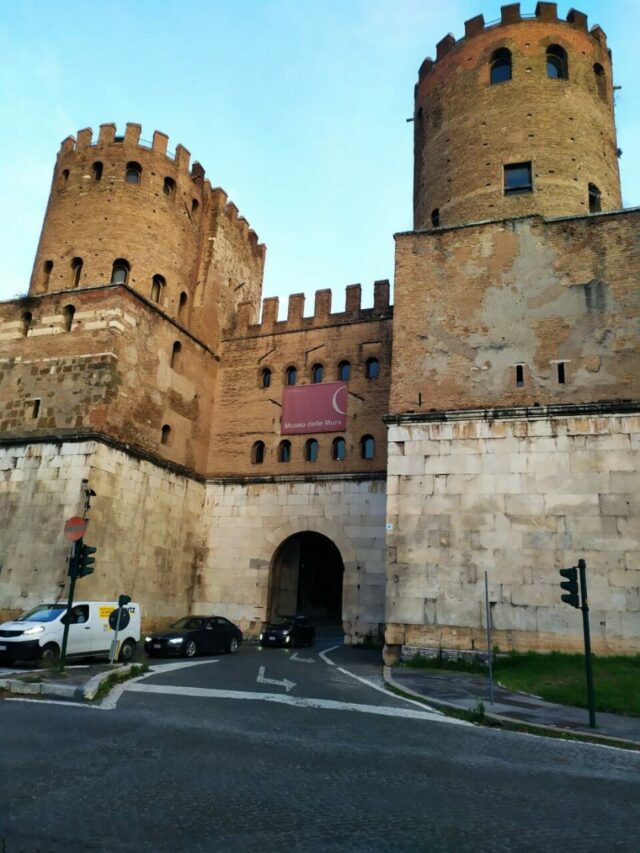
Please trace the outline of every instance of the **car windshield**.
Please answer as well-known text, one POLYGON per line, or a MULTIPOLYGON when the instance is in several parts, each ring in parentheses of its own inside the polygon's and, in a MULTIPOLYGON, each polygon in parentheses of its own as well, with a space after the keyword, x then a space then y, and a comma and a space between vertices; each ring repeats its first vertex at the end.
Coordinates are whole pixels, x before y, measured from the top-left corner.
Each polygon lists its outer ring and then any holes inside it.
POLYGON ((277 616, 270 622, 270 626, 275 627, 285 627, 290 625, 294 621, 294 617, 290 616, 277 616))
POLYGON ((190 630, 197 630, 202 628, 203 619, 201 619, 190 617, 183 617, 171 625, 171 628, 177 629, 190 630))
POLYGON ((22 622, 34 621, 35 622, 52 622, 66 610, 66 606, 59 604, 47 604, 45 605, 40 605, 25 613, 18 617, 15 621, 22 622))

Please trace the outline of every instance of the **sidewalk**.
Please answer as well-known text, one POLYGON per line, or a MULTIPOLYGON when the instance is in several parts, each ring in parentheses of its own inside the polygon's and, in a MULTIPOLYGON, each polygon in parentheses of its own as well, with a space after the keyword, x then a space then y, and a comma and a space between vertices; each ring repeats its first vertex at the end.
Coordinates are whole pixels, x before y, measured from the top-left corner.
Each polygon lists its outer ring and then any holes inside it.
POLYGON ((0 668, 0 691, 5 690, 12 694, 34 697, 39 697, 70 701, 86 701, 94 699, 101 685, 112 673, 126 674, 136 663, 122 665, 103 662, 86 665, 69 665, 62 674, 53 669, 23 667, 18 670, 13 667, 5 671, 0 668))
POLYGON ((485 719, 490 722, 538 727, 571 734, 575 737, 606 739, 636 744, 640 747, 640 718, 601 712, 596 712, 596 729, 589 728, 587 709, 554 704, 528 694, 513 692, 499 686, 494 682, 494 703, 490 702, 488 676, 413 669, 408 667, 396 666, 384 668, 385 681, 405 693, 419 697, 434 706, 472 712, 477 711, 479 703, 483 703, 485 719))

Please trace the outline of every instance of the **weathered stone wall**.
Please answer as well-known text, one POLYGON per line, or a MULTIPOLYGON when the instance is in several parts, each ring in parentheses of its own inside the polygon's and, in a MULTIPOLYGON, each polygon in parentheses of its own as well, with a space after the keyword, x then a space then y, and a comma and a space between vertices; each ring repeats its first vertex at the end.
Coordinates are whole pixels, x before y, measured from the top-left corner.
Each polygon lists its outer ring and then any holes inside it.
POLYGON ((554 220, 531 218, 397 236, 392 377, 390 411, 394 413, 503 406, 531 406, 640 398, 640 351, 638 329, 640 290, 636 284, 640 262, 637 238, 640 210, 632 209, 624 212, 554 220), (564 383, 559 382, 558 365, 564 363, 564 383), (518 384, 517 365, 522 368, 522 385, 518 384))
POLYGON ((358 643, 368 636, 377 638, 384 619, 385 568, 384 563, 385 486, 384 479, 326 478, 308 482, 298 478, 285 481, 231 483, 213 482, 207 483, 204 517, 208 558, 202 569, 198 584, 200 598, 194 602, 194 611, 200 613, 217 612, 240 624, 246 632, 256 634, 267 616, 271 563, 278 548, 289 536, 306 531, 317 532, 329 538, 339 550, 344 564, 343 597, 343 627, 348 643, 358 643))
POLYGON ((14 438, 100 434, 194 470, 205 469, 210 434, 218 356, 156 307, 125 286, 110 285, 5 302, 0 305, 0 438, 14 438), (65 312, 74 309, 70 327, 65 327, 65 312), (162 442, 162 426, 170 427, 166 443, 162 442))
POLYGON ((504 649, 582 649, 581 614, 561 601, 559 568, 576 565, 578 558, 586 559, 593 649, 597 653, 640 652, 640 416, 610 416, 491 421, 469 420, 389 427, 388 507, 387 560, 386 643, 393 645, 478 649, 485 645, 484 572, 488 572, 494 642, 504 649))
POLYGON ((84 479, 97 494, 92 498, 85 542, 98 547, 94 574, 78 581, 76 597, 111 600, 124 592, 141 604, 145 630, 189 612, 194 597, 197 574, 207 555, 201 535, 204 484, 93 441, 73 443, 47 443, 0 447, 0 618, 6 618, 43 601, 66 600, 69 544, 62 534, 66 518, 83 512, 84 479))
POLYGON ((465 23, 465 37, 456 42, 450 34, 438 43, 436 61, 428 59, 422 64, 415 95, 414 228, 432 228, 431 211, 439 209, 439 224, 446 226, 490 219, 518 217, 535 213, 556 216, 589 212, 588 185, 592 183, 600 189, 602 210, 618 209, 621 205, 614 117, 611 61, 604 32, 597 26, 588 31, 586 16, 572 9, 566 21, 557 20, 555 3, 537 3, 535 18, 521 18, 519 4, 502 6, 502 21, 496 26, 485 26, 482 14, 465 23), (531 162, 533 187, 531 192, 505 194, 503 166, 531 162), (552 79, 547 76, 546 49, 554 44, 567 52, 568 79, 552 79), (490 85, 490 67, 496 50, 509 50, 512 61, 511 79, 490 85))

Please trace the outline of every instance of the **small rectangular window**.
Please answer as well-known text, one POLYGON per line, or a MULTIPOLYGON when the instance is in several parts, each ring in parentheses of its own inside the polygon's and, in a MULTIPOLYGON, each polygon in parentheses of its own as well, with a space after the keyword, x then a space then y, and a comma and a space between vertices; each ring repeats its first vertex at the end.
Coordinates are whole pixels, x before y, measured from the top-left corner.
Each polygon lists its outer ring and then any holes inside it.
POLYGON ((565 384, 565 362, 557 362, 557 380, 559 384, 565 384))
POLYGON ((524 387, 524 369, 523 365, 516 365, 516 387, 524 387))
POLYGON ((515 194, 528 192, 532 192, 533 188, 532 181, 532 172, 531 161, 522 163, 504 165, 504 190, 505 194, 515 194))
POLYGON ((39 398, 32 401, 31 416, 32 419, 36 419, 39 417, 40 405, 41 402, 39 398))

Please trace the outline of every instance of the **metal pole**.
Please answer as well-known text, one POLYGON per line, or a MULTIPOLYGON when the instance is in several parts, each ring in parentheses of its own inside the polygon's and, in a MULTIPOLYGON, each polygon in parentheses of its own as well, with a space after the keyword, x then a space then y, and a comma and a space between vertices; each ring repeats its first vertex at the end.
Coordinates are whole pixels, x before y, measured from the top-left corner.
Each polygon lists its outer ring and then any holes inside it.
POLYGON ((596 727, 595 711, 595 705, 590 638, 589 612, 586 577, 586 563, 584 559, 579 559, 578 566, 580 575, 581 607, 583 619, 584 644, 585 648, 585 663, 587 686, 587 692, 589 715, 589 725, 592 729, 596 727))
POLYGON ((116 627, 110 651, 110 664, 113 665, 117 646, 117 641, 120 624, 120 621, 122 612, 122 608, 118 607, 118 614, 116 623, 116 627))
POLYGON ((58 666, 60 672, 64 671, 69 628, 69 619, 73 602, 77 573, 77 557, 82 542, 82 538, 72 544, 69 560, 69 570, 70 582, 63 634, 62 646, 58 666))
POLYGON ((486 627, 489 674, 490 700, 490 704, 493 704, 494 700, 492 664, 492 649, 491 626, 491 619, 488 588, 488 574, 486 570, 484 573, 485 587, 486 627))

